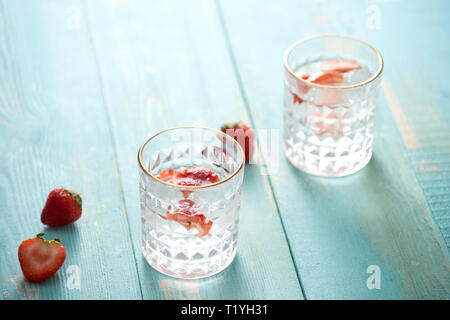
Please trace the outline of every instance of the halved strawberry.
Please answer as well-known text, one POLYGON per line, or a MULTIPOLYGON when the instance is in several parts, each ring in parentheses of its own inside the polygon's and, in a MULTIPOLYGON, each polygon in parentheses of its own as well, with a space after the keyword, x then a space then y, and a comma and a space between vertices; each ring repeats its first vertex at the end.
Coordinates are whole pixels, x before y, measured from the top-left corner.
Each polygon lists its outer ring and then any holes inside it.
POLYGON ((347 60, 328 60, 322 62, 320 67, 322 71, 326 73, 330 72, 334 72, 345 73, 353 70, 360 69, 361 69, 361 65, 355 61, 347 60))
POLYGON ((253 129, 249 126, 240 122, 232 124, 226 124, 221 127, 221 131, 229 135, 235 139, 241 146, 244 150, 245 154, 245 163, 249 163, 253 156, 254 148, 254 141, 255 137, 253 129))
POLYGON ((190 200, 180 200, 177 210, 172 211, 170 206, 168 210, 167 210, 165 219, 169 220, 174 221, 184 226, 187 230, 191 230, 193 228, 198 231, 196 235, 198 237, 202 237, 208 235, 213 223, 211 220, 207 222, 205 215, 201 213, 198 207, 196 207, 194 201, 190 200))
POLYGON ((344 78, 342 74, 337 72, 330 72, 322 74, 313 80, 312 83, 325 85, 336 86, 342 84, 344 80, 344 78))
POLYGON ((46 203, 41 214, 41 222, 50 226, 58 226, 73 223, 81 217, 82 211, 82 198, 77 192, 63 188, 56 188, 49 193, 46 203))
POLYGON ((63 264, 65 260, 66 254, 65 248, 60 244, 60 240, 56 239, 49 241, 41 237, 45 234, 41 233, 35 238, 33 238, 23 241, 19 247, 18 252, 18 256, 21 268, 26 279, 32 282, 41 282, 52 276, 63 264))

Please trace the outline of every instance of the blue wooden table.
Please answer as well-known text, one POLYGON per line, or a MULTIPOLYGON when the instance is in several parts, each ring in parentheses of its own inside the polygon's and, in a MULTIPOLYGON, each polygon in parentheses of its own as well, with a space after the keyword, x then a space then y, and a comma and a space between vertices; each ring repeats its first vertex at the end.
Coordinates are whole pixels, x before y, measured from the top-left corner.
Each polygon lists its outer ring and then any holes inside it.
POLYGON ((450 115, 449 111, 450 1, 349 1, 270 1, 266 0, 188 1, 63 0, 55 1, 2 0, 0 8, 0 299, 415 299, 450 299, 450 115), (269 174, 266 159, 245 169, 238 256, 229 268, 209 279, 186 281, 172 279, 153 270, 142 257, 138 181, 137 150, 144 139, 158 130, 177 125, 203 125, 217 128, 223 123, 242 119, 258 129, 282 129, 283 51, 298 38, 328 32, 352 35, 370 42, 380 50, 386 62, 380 102, 377 109, 373 160, 361 172, 345 178, 329 179, 308 176, 291 167, 279 147, 279 167, 275 174, 269 174), (67 261, 54 277, 38 285, 24 281, 16 254, 20 242, 41 232, 60 238, 67 251, 67 261), (78 190, 83 196, 83 217, 73 225, 50 229, 40 223, 40 214, 48 192, 59 185, 78 190))

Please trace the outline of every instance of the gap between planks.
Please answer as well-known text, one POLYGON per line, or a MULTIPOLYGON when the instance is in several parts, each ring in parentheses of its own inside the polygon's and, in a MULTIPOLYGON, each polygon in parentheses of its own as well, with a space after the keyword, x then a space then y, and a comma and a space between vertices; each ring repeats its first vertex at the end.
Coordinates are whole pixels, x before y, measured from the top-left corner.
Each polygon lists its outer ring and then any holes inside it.
POLYGON ((114 161, 118 175, 120 186, 121 198, 123 205, 124 214, 126 215, 127 228, 133 255, 134 262, 138 280, 141 299, 143 301, 143 294, 142 287, 136 254, 135 246, 131 234, 131 229, 130 224, 129 217, 126 210, 126 206, 123 182, 120 170, 120 166, 118 160, 117 146, 112 126, 111 113, 110 115, 109 105, 106 94, 105 86, 103 80, 103 74, 99 60, 98 53, 95 43, 91 27, 91 23, 87 1, 83 0, 83 7, 85 12, 87 32, 89 37, 89 42, 91 46, 93 54, 94 60, 95 65, 97 70, 98 79, 100 86, 102 102, 107 118, 109 134, 112 141, 114 161))
MULTIPOLYGON (((249 105, 237 63, 232 47, 224 16, 220 5, 219 0, 215 0, 215 3, 220 26, 221 27, 225 43, 233 70, 238 86, 251 126, 256 129, 255 124, 249 105)), ((269 190, 276 208, 277 213, 280 220, 281 226, 285 236, 289 251, 294 267, 301 291, 303 298, 307 300, 306 294, 303 286, 298 267, 294 258, 293 252, 286 230, 279 206, 274 190, 273 184, 270 177, 267 173, 267 170, 264 166, 266 162, 262 153, 258 151, 260 157, 264 168, 266 178, 265 178, 269 186, 269 190)))

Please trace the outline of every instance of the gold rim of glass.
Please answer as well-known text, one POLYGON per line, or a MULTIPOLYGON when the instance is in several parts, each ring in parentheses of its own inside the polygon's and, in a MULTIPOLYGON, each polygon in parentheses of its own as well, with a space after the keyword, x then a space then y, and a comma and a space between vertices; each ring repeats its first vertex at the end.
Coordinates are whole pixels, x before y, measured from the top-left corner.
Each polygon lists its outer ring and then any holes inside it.
POLYGON ((379 51, 375 47, 368 43, 364 41, 357 38, 345 35, 333 34, 321 34, 317 35, 306 37, 299 40, 290 45, 285 52, 283 59, 283 63, 285 68, 293 77, 309 86, 330 89, 349 89, 358 87, 363 86, 373 81, 381 75, 383 69, 384 63, 383 59, 379 51), (324 37, 332 37, 343 38, 351 40, 356 41, 368 47, 373 51, 374 51, 378 58, 379 64, 377 71, 368 79, 362 82, 357 83, 353 85, 341 86, 336 86, 324 85, 312 83, 303 79, 296 74, 290 67, 288 63, 288 58, 293 49, 299 45, 313 39, 324 37))
POLYGON ((212 187, 222 184, 236 176, 243 167, 245 162, 245 153, 240 145, 235 139, 219 130, 211 128, 200 126, 176 126, 159 131, 153 135, 148 138, 141 146, 138 153, 138 162, 141 169, 149 176, 153 179, 159 182, 169 186, 178 188, 183 189, 201 189, 205 188, 212 187), (181 186, 163 181, 159 179, 154 176, 147 170, 143 164, 142 160, 142 156, 143 150, 147 144, 154 138, 159 135, 168 131, 174 130, 177 129, 202 129, 211 131, 222 135, 226 138, 232 140, 234 144, 240 151, 241 156, 241 160, 237 169, 231 174, 226 178, 215 183, 202 186, 181 186))

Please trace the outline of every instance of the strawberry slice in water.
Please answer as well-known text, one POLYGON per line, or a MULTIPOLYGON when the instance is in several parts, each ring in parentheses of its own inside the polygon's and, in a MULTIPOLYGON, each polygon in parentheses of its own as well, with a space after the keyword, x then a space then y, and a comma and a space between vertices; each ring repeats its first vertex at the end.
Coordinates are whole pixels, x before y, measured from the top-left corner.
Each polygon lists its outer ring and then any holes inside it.
POLYGON ((308 80, 310 76, 309 74, 303 73, 302 75, 301 73, 301 78, 305 80, 308 80))
POLYGON ((328 60, 322 62, 320 67, 322 71, 322 72, 327 73, 332 72, 345 73, 354 70, 361 69, 361 65, 355 61, 347 60, 328 60))
POLYGON ((315 128, 314 133, 319 136, 326 135, 332 137, 336 135, 339 137, 343 137, 344 135, 343 131, 343 127, 346 123, 345 117, 345 113, 340 117, 333 111, 332 111, 326 115, 318 110, 314 115, 314 120, 313 124, 315 128))
POLYGON ((340 102, 341 98, 341 93, 336 91, 325 89, 324 90, 326 91, 321 92, 321 96, 318 96, 318 101, 316 104, 317 107, 321 107, 326 106, 330 109, 335 109, 340 102))
POLYGON ((177 171, 172 169, 167 169, 162 171, 157 175, 157 178, 165 182, 173 184, 178 184, 178 181, 186 176, 177 171))
MULTIPOLYGON (((187 199, 194 190, 182 189, 181 192, 184 198, 185 199, 179 201, 176 210, 172 210, 172 206, 169 206, 165 216, 159 215, 164 219, 177 222, 182 225, 188 230, 195 229, 198 231, 196 235, 198 237, 202 237, 208 235, 213 223, 211 220, 207 221, 206 217, 195 204, 194 201, 187 199)), ((184 168, 179 171, 171 169, 163 170, 158 174, 157 178, 163 181, 185 187, 209 185, 221 180, 215 172, 208 168, 204 167, 194 167, 192 168, 184 168)))
POLYGON ((182 186, 198 186, 211 184, 219 181, 220 179, 216 173, 210 169, 205 167, 194 167, 192 168, 184 168, 179 171, 171 169, 167 169, 160 172, 157 176, 157 178, 165 182, 182 186))
POLYGON ((321 136, 326 134, 332 136, 334 133, 334 125, 333 125, 335 118, 335 114, 336 113, 332 112, 327 115, 319 111, 314 112, 314 116, 313 127, 314 125, 313 131, 316 135, 321 136))
MULTIPOLYGON (((211 169, 203 167, 194 167, 192 168, 184 168, 180 171, 175 170, 171 169, 167 169, 160 172, 157 176, 157 178, 165 182, 177 185, 186 187, 195 186, 201 186, 205 185, 212 184, 220 180, 219 176, 213 171, 211 169)), ((188 198, 193 191, 194 190, 181 190, 184 198, 188 198)))
POLYGON ((343 83, 344 82, 344 78, 342 74, 337 72, 328 72, 323 74, 322 74, 313 80, 312 83, 324 85, 337 86, 343 83))
POLYGON ((209 232, 212 226, 213 222, 206 219, 205 215, 201 213, 198 207, 196 207, 194 201, 190 200, 180 200, 178 204, 178 209, 174 211, 169 207, 164 218, 168 220, 177 222, 183 226, 188 230, 195 229, 198 231, 196 235, 197 237, 210 236, 209 232))
POLYGON ((200 185, 206 185, 215 183, 219 181, 220 179, 218 175, 215 172, 208 168, 204 167, 194 167, 192 168, 185 168, 181 170, 181 174, 187 178, 192 180, 193 181, 194 181, 200 185))
POLYGON ((304 102, 304 100, 300 98, 297 94, 294 93, 289 90, 288 89, 289 93, 293 96, 293 103, 296 104, 300 104, 304 102))
MULTIPOLYGON (((306 84, 303 81, 297 80, 297 89, 300 94, 304 95, 308 93, 311 88, 306 84)), ((305 73, 303 73, 299 75, 303 80, 308 80, 310 77, 310 75, 305 73)))
MULTIPOLYGON (((186 186, 184 187, 191 186, 201 186, 202 184, 202 182, 189 177, 183 177, 178 180, 176 184, 180 186, 186 186)), ((184 198, 188 198, 189 196, 193 191, 194 190, 181 190, 181 192, 184 198)))
POLYGON ((299 97, 295 94, 293 92, 292 96, 293 94, 293 98, 294 104, 300 104, 304 102, 304 100, 299 97))

